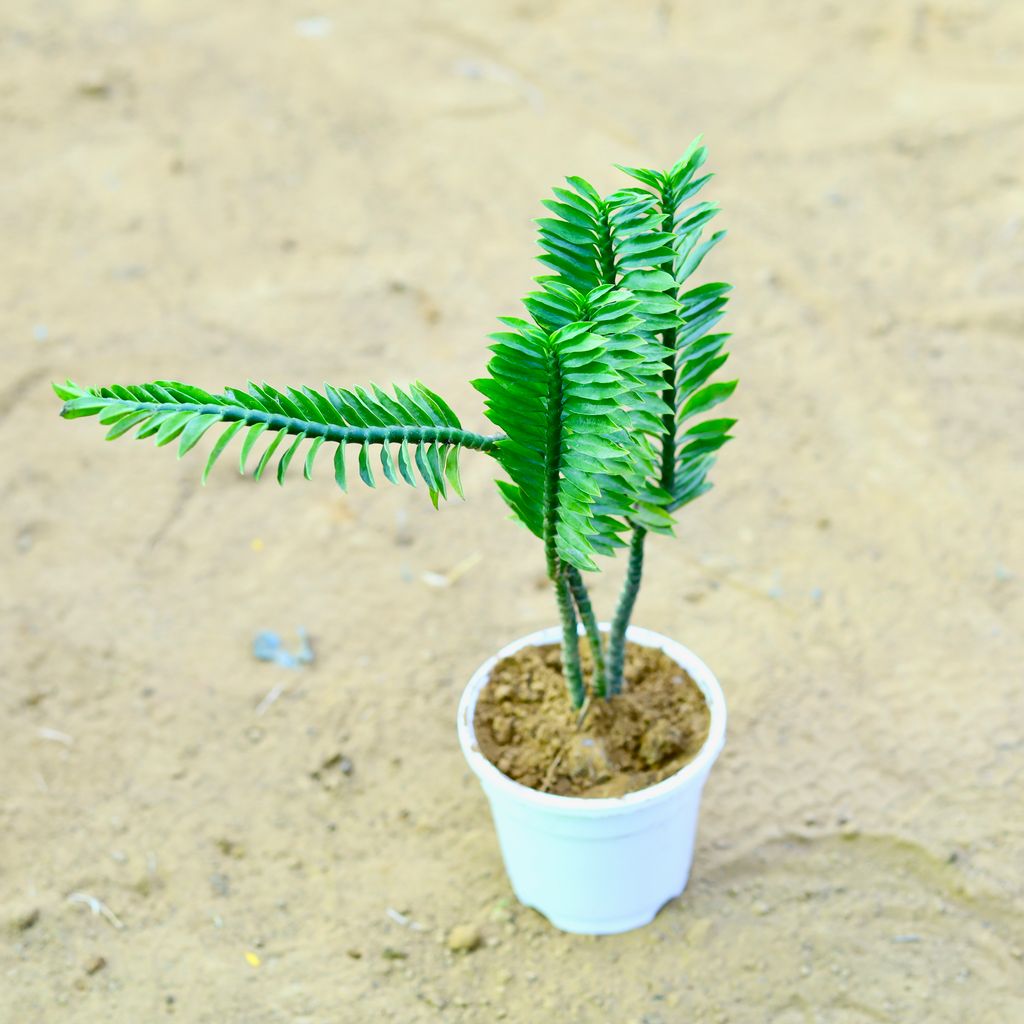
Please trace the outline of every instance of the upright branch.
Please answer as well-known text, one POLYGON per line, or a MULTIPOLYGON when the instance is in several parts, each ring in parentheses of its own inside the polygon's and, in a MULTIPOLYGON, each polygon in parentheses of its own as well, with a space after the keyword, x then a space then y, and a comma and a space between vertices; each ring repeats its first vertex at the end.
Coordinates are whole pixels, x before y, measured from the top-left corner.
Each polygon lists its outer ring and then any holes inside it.
MULTIPOLYGON (((650 283, 663 286, 662 301, 657 316, 648 320, 645 328, 660 339, 665 359, 662 398, 665 408, 661 425, 659 470, 655 482, 664 499, 664 509, 671 514, 711 488, 706 476, 714 462, 714 452, 729 440, 733 419, 710 419, 690 426, 689 422, 731 396, 737 381, 707 383, 728 357, 722 350, 729 335, 708 333, 723 315, 729 285, 712 283, 685 292, 686 282, 714 246, 725 236, 719 231, 704 239, 703 230, 717 212, 717 205, 704 202, 686 205, 711 177, 696 175, 706 159, 706 149, 697 140, 673 169, 663 173, 645 169, 621 168, 640 183, 654 216, 659 217, 662 233, 670 238, 671 258, 647 276, 650 283)), ((639 587, 646 530, 637 522, 631 546, 629 566, 610 636, 610 685, 614 693, 621 689, 625 639, 639 587)))
POLYGON ((543 488, 543 537, 548 575, 555 589, 562 630, 562 652, 563 670, 573 707, 581 707, 585 699, 585 689, 581 672, 577 618, 573 605, 567 573, 568 567, 558 555, 557 533, 559 516, 559 481, 562 461, 561 412, 563 404, 562 379, 557 350, 548 340, 546 351, 548 392, 545 446, 545 470, 543 488))
POLYGON ((631 538, 626 576, 610 631, 615 642, 610 645, 609 654, 609 696, 614 696, 622 691, 625 656, 624 638, 633 613, 641 582, 646 532, 643 527, 636 527, 631 538))
MULTIPOLYGON (((645 388, 631 396, 642 416, 632 427, 642 432, 656 451, 672 410, 662 393, 674 370, 665 356, 671 350, 656 343, 658 329, 671 329, 676 304, 674 294, 665 295, 675 282, 664 269, 673 259, 671 227, 659 210, 656 197, 640 189, 623 189, 604 199, 582 178, 568 178, 569 189, 555 189, 555 198, 544 203, 553 216, 540 221, 541 260, 554 274, 540 279, 545 291, 528 297, 525 303, 537 322, 557 326, 579 314, 566 299, 574 289, 623 286, 634 297, 635 328, 647 357, 645 388)), ((655 485, 657 474, 655 470, 642 477, 624 518, 643 537, 648 529, 667 533, 670 522, 662 507, 667 503, 667 493, 655 485)), ((611 630, 610 682, 595 688, 601 694, 620 689, 624 634, 633 607, 621 605, 611 630)), ((600 668, 605 676, 603 644, 582 577, 572 589, 600 668)))
POLYGON ((594 666, 593 675, 593 692, 596 697, 608 697, 608 686, 604 650, 598 622, 588 593, 579 570, 569 565, 566 569, 566 574, 573 600, 588 639, 594 666))
MULTIPOLYGON (((636 332, 635 301, 630 294, 602 287, 585 294, 571 288, 530 295, 526 304, 535 322, 510 317, 502 320, 508 330, 495 334, 488 376, 473 383, 486 396, 488 417, 507 434, 498 444, 494 455, 511 479, 497 484, 516 517, 545 543, 549 574, 556 585, 566 631, 566 671, 572 671, 576 611, 569 622, 568 610, 573 608, 571 570, 594 571, 598 554, 610 554, 625 545, 619 535, 628 528, 624 518, 634 504, 638 486, 654 467, 654 455, 642 428, 659 419, 645 410, 650 390, 660 379, 663 364, 652 358, 651 347, 636 332), (560 307, 564 321, 560 326, 543 315, 542 307, 560 307)), ((572 678, 568 682, 575 701, 578 690, 572 678)), ((604 690, 603 675, 594 688, 604 690)))

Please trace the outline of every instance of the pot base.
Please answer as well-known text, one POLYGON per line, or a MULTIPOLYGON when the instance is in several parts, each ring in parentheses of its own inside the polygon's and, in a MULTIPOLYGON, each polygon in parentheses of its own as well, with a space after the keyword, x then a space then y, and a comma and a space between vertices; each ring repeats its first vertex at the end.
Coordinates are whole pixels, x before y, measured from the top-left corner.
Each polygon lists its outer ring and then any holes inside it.
POLYGON ((554 927, 563 932, 584 935, 610 935, 623 933, 644 927, 652 922, 666 905, 682 894, 682 890, 670 898, 654 912, 613 920, 603 920, 596 923, 588 919, 553 918, 538 908, 519 900, 524 906, 536 911, 546 918, 554 927))

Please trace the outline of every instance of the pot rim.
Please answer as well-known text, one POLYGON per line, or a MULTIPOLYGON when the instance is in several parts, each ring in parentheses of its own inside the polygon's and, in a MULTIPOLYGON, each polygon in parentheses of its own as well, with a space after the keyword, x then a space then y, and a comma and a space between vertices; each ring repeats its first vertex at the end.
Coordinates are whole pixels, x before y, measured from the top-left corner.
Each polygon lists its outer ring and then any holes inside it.
MULTIPOLYGON (((462 695, 458 709, 457 726, 460 744, 470 768, 485 786, 495 788, 522 803, 570 817, 592 817, 627 812, 661 803, 696 778, 704 778, 717 758, 725 742, 727 715, 724 695, 714 674, 701 658, 684 645, 653 631, 630 625, 627 630, 627 639, 642 646, 658 648, 688 672, 704 696, 710 711, 709 731, 704 743, 694 758, 671 776, 651 786, 616 797, 581 797, 544 793, 526 786, 505 775, 481 753, 476 741, 473 723, 477 699, 497 662, 525 647, 561 642, 561 627, 550 627, 524 636, 508 644, 484 662, 473 674, 462 695)), ((606 633, 610 627, 603 622, 599 628, 606 633)))

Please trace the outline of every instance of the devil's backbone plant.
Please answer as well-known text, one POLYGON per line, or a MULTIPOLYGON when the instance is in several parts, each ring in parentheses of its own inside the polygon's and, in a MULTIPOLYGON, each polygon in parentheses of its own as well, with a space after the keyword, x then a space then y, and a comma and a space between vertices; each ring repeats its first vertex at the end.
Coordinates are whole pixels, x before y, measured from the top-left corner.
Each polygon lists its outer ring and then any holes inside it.
POLYGON ((353 475, 372 488, 380 475, 389 482, 424 483, 435 506, 453 492, 462 496, 458 465, 464 450, 490 455, 508 477, 497 484, 515 518, 542 541, 546 563, 561 617, 564 674, 573 705, 613 696, 622 689, 625 639, 641 579, 645 539, 649 532, 670 533, 676 511, 709 489, 708 473, 735 420, 705 415, 733 392, 736 381, 711 382, 725 361, 727 334, 716 333, 730 286, 717 282, 689 288, 690 277, 724 232, 704 233, 718 207, 693 199, 711 175, 699 174, 707 153, 698 140, 668 172, 621 167, 637 183, 603 197, 584 179, 573 176, 544 203, 551 215, 538 221, 542 262, 548 271, 524 300, 525 316, 502 318, 485 376, 474 382, 497 434, 467 431, 445 400, 418 382, 406 388, 276 388, 260 383, 215 393, 172 381, 83 389, 69 381, 55 387, 66 418, 96 416, 112 440, 130 432, 186 454, 212 429, 223 427, 208 456, 202 481, 230 444, 238 440, 240 469, 259 479, 271 466, 279 483, 298 465, 308 479, 326 444, 336 481, 344 491, 353 475), (621 547, 629 549, 627 578, 607 637, 600 633, 584 578, 621 547), (579 622, 592 651, 593 677, 585 682, 580 665, 579 622))

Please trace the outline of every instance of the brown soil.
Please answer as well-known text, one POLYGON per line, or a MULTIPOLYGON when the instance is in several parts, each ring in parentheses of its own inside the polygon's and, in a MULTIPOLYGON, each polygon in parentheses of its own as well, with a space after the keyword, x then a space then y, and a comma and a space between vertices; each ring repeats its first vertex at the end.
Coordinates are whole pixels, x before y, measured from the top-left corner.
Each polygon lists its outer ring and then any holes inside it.
MULTIPOLYGON (((506 775, 531 788, 566 796, 609 797, 636 791, 668 778, 696 756, 707 735, 711 716, 702 694, 687 672, 661 651, 630 644, 627 648, 623 692, 608 700, 592 701, 583 714, 573 709, 567 697, 559 645, 525 648, 497 664, 478 701, 474 725, 481 752, 506 775)), ((588 656, 584 652, 584 669, 589 673, 588 656)))

